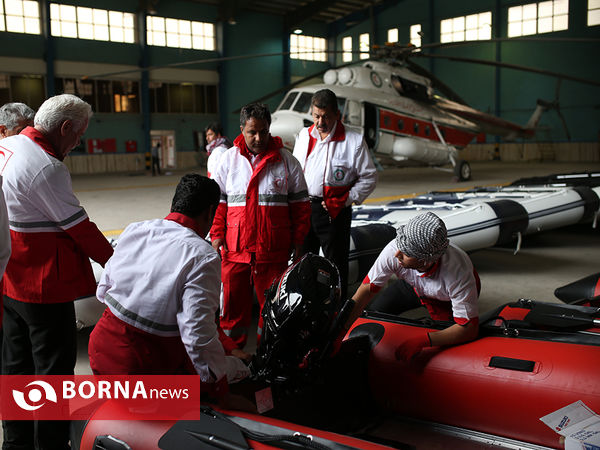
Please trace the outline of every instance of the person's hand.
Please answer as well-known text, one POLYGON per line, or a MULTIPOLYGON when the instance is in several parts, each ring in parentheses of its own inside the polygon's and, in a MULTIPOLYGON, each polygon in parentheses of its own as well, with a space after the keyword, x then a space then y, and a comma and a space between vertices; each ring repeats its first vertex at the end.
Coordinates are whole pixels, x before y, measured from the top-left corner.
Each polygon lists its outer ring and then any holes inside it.
POLYGON ((325 211, 328 212, 328 209, 325 201, 323 200, 321 204, 325 211))
POLYGON ((218 252, 220 252, 220 247, 221 247, 223 243, 223 239, 219 238, 217 238, 211 241, 211 243, 212 247, 218 252))
POLYGON ((238 348, 234 348, 236 349, 231 350, 231 355, 236 357, 247 363, 249 363, 250 362, 252 358, 252 354, 247 353, 242 350, 238 348))
POLYGON ((395 356, 397 360, 403 361, 408 363, 419 353, 421 352, 423 348, 430 347, 431 343, 430 338, 428 333, 424 333, 424 334, 411 338, 405 341, 399 345, 395 352, 395 356))
POLYGON ((342 344, 342 342, 347 332, 347 330, 345 330, 339 334, 332 344, 331 350, 330 357, 332 357, 336 356, 340 349, 342 344))
POLYGON ((304 255, 303 246, 302 244, 293 244, 292 249, 292 256, 293 262, 297 261, 304 255))

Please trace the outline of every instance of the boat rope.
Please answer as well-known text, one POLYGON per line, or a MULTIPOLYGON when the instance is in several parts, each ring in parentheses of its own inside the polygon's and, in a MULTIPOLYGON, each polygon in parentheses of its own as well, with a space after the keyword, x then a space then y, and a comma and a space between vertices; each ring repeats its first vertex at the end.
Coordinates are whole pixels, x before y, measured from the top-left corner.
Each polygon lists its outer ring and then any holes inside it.
POLYGON ((517 232, 517 241, 515 250, 512 255, 516 255, 519 251, 521 247, 522 241, 522 234, 519 230, 519 232, 517 232))

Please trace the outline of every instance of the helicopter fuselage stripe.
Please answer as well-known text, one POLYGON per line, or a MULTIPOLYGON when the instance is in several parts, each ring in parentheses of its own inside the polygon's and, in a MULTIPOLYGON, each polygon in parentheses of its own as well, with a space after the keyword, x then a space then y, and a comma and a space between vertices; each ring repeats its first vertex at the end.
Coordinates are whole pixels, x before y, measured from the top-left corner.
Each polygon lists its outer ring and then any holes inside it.
MULTIPOLYGON (((418 137, 436 142, 440 142, 432 122, 400 114, 389 110, 379 109, 379 125, 381 131, 387 131, 396 134, 418 137)), ((445 125, 438 124, 438 126, 448 144, 460 147, 464 147, 472 140, 476 133, 445 125)))

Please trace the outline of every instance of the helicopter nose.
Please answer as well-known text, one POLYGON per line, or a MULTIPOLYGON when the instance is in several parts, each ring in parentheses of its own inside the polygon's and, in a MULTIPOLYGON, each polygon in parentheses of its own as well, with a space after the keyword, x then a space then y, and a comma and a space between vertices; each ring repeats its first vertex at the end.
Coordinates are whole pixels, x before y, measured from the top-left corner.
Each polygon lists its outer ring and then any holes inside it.
POLYGON ((295 112, 281 111, 277 111, 272 116, 272 122, 270 128, 271 135, 281 137, 284 146, 291 150, 294 148, 296 136, 305 125, 304 124, 303 117, 299 114, 295 112))

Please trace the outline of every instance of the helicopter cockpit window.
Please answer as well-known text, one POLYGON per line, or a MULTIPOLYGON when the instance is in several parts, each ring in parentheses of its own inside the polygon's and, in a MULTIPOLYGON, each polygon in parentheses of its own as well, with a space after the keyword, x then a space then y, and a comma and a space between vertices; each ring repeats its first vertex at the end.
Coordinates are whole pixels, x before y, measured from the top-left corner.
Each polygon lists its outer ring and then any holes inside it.
POLYGON ((309 113, 310 111, 310 107, 311 103, 312 95, 311 93, 303 92, 300 95, 293 108, 294 111, 302 113, 309 113))
POLYGON ((278 109, 279 110, 289 110, 292 105, 298 94, 298 92, 290 92, 284 99, 280 105, 278 109))
MULTIPOLYGON (((348 100, 346 103, 345 109, 343 113, 343 122, 349 125, 360 126, 361 124, 361 109, 362 111, 361 105, 359 102, 352 100, 348 100)), ((339 110, 342 111, 342 109, 339 110)))
POLYGON ((411 98, 422 101, 431 101, 431 99, 426 86, 396 75, 391 75, 391 81, 394 88, 401 96, 405 96, 411 98))

